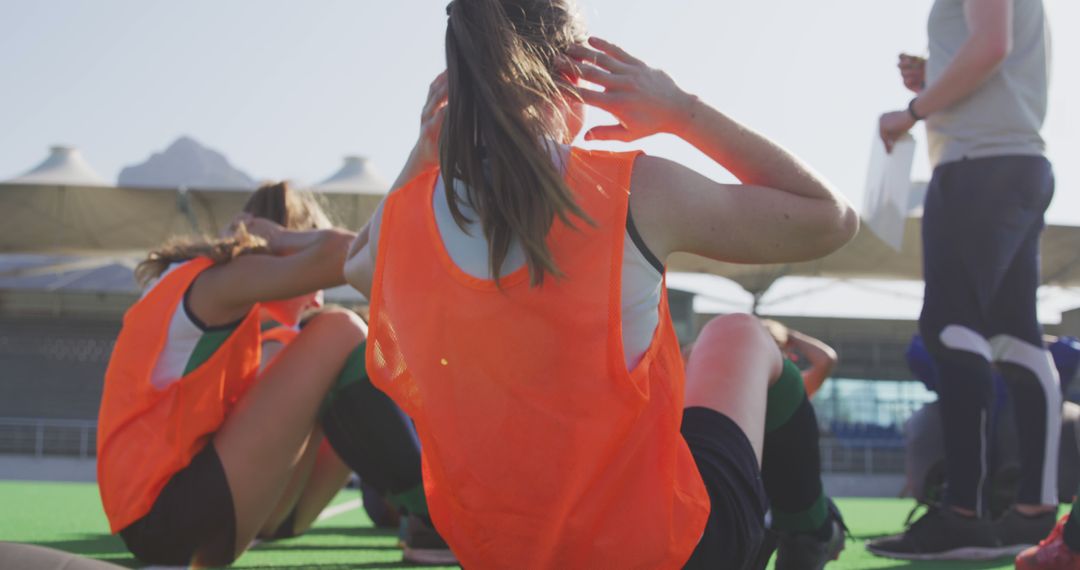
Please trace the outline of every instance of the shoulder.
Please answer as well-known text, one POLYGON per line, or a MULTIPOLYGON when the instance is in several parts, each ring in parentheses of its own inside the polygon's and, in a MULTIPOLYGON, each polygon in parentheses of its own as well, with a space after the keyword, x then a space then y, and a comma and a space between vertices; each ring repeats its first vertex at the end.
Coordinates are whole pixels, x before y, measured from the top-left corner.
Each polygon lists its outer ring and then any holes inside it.
POLYGON ((569 148, 569 154, 572 160, 574 156, 582 160, 591 162, 620 163, 629 165, 633 165, 639 156, 646 156, 642 150, 611 151, 609 150, 589 149, 575 146, 569 148))
POLYGON ((401 196, 413 195, 417 193, 422 193, 426 190, 430 190, 432 185, 438 178, 441 170, 437 167, 432 167, 421 172, 409 179, 399 186, 390 190, 383 201, 384 203, 388 200, 393 199, 397 199, 401 196))
POLYGON ((431 168, 413 177, 403 184, 390 190, 377 206, 368 223, 368 242, 371 247, 373 256, 375 246, 378 240, 378 235, 388 210, 392 210, 395 204, 404 200, 408 201, 423 200, 433 189, 440 176, 440 168, 431 168))
POLYGON ((641 155, 633 162, 630 181, 631 202, 634 206, 636 216, 638 208, 656 208, 669 209, 675 206, 671 200, 677 200, 686 189, 702 183, 701 176, 676 162, 658 156, 641 155))
POLYGON ((368 244, 369 254, 373 259, 377 249, 378 239, 387 210, 391 208, 393 204, 402 200, 412 200, 423 199, 433 187, 440 175, 440 169, 432 168, 418 174, 403 184, 390 190, 376 208, 368 222, 368 244))
POLYGON ((605 186, 613 184, 630 192, 633 176, 641 157, 646 157, 641 150, 623 151, 613 151, 586 149, 574 146, 569 154, 568 163, 569 174, 567 178, 568 182, 591 186, 605 186))

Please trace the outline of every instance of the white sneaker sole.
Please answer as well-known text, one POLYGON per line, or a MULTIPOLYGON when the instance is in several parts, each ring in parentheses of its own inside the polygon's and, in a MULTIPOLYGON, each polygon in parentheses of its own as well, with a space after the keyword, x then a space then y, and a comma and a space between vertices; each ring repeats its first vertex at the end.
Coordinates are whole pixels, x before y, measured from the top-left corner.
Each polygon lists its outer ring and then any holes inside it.
POLYGON ((943 560, 966 561, 984 561, 1007 557, 1014 557, 1031 545, 1013 545, 998 547, 964 547, 936 553, 899 553, 880 550, 868 545, 867 550, 875 555, 894 559, 918 561, 939 561, 943 560))
POLYGON ((454 565, 458 564, 458 560, 450 550, 446 549, 416 549, 405 546, 403 549, 403 561, 410 563, 430 565, 454 565))

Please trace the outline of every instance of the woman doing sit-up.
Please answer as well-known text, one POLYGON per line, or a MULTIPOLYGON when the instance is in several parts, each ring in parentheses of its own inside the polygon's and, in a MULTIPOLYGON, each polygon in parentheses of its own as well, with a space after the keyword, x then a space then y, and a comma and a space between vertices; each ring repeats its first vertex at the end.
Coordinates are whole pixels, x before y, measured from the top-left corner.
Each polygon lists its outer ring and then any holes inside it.
POLYGON ((781 353, 755 317, 735 314, 706 325, 684 371, 663 285, 663 260, 678 250, 736 263, 781 263, 815 259, 840 247, 856 233, 857 217, 846 201, 790 153, 678 87, 672 79, 607 41, 586 38, 570 0, 454 0, 447 9, 446 76, 436 80, 422 118, 422 134, 408 165, 416 175, 391 193, 351 249, 345 276, 372 302, 366 366, 374 384, 389 394, 415 421, 422 447, 425 487, 431 519, 465 568, 740 568, 756 555, 765 511, 759 472, 768 384, 781 375, 781 353), (661 132, 681 137, 733 173, 742 184, 719 184, 675 162, 634 152, 603 152, 568 146, 582 127, 585 104, 610 112, 619 123, 590 129, 584 139, 632 141, 661 132))
POLYGON ((350 353, 364 341, 366 326, 354 313, 342 310, 325 311, 316 317, 260 372, 260 311, 265 308, 279 322, 295 324, 301 312, 313 304, 317 291, 344 283, 341 264, 354 233, 326 228, 325 217, 311 198, 275 184, 257 190, 234 233, 218 240, 176 240, 151 253, 135 272, 146 293, 127 312, 106 373, 98 436, 98 483, 109 524, 142 563, 160 565, 224 565, 238 557, 257 535, 274 533, 291 512, 300 512, 307 520, 323 506, 304 502, 329 500, 333 491, 303 490, 312 470, 313 446, 319 446, 316 424, 319 407, 350 353))

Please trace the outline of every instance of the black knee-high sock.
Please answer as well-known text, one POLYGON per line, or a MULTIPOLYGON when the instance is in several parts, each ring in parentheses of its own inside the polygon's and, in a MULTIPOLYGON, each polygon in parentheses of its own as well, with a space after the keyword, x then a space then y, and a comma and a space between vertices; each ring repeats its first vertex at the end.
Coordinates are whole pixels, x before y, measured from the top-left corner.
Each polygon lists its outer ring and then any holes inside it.
POLYGON ((772 508, 772 527, 776 530, 823 534, 826 539, 832 527, 828 523, 828 507, 821 481, 819 442, 819 430, 814 410, 807 397, 801 373, 791 361, 785 359, 781 377, 768 391, 762 470, 763 484, 772 508))
POLYGON ((327 440, 341 459, 365 481, 393 503, 411 513, 423 516, 427 515, 427 507, 422 485, 419 442, 411 421, 392 400, 370 382, 365 369, 364 354, 365 344, 362 343, 349 357, 337 381, 326 397, 321 414, 321 421, 327 440))

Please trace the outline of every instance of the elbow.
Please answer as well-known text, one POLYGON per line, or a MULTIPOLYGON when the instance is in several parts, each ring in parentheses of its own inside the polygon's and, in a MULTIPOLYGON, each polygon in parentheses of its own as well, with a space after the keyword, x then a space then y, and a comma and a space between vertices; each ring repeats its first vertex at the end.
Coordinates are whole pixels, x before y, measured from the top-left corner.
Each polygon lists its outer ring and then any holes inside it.
POLYGON ((852 240, 858 234, 860 227, 860 219, 854 208, 849 204, 845 203, 843 209, 839 226, 838 232, 841 242, 841 246, 846 244, 852 240))
POLYGON ((801 223, 798 230, 792 233, 792 250, 782 259, 772 259, 768 262, 783 263, 811 261, 825 257, 840 249, 852 240, 858 232, 860 227, 859 216, 851 205, 844 198, 834 194, 833 199, 819 203, 817 208, 806 212, 800 219, 801 223))
POLYGON ((344 262, 342 269, 343 276, 345 283, 362 293, 366 298, 370 298, 371 277, 373 269, 370 260, 369 250, 365 247, 354 254, 349 256, 344 262))
POLYGON ((1003 63, 1011 53, 1013 48, 1011 35, 1007 34, 1003 34, 985 38, 979 45, 978 53, 983 64, 988 70, 994 69, 1003 63))
POLYGON ((826 230, 821 233, 820 245, 822 256, 830 254, 841 248, 852 240, 858 232, 860 227, 859 216, 851 205, 845 200, 841 198, 836 207, 836 211, 826 230))
POLYGON ((827 374, 831 374, 837 365, 839 360, 837 352, 831 347, 827 346, 822 348, 825 355, 827 374))
POLYGON ((987 50, 985 54, 987 61, 993 68, 995 68, 1002 64, 1008 57, 1012 50, 1011 42, 1007 41, 994 42, 987 50))
POLYGON ((357 259, 354 257, 346 260, 342 268, 343 277, 346 284, 358 290, 360 289, 362 281, 361 276, 361 269, 357 259))

